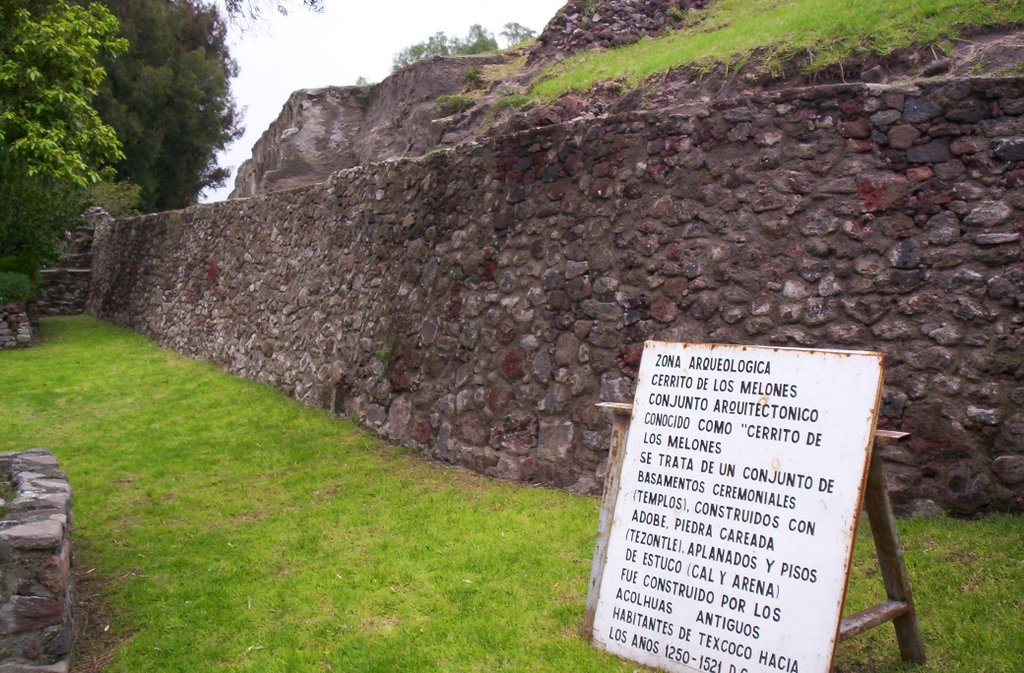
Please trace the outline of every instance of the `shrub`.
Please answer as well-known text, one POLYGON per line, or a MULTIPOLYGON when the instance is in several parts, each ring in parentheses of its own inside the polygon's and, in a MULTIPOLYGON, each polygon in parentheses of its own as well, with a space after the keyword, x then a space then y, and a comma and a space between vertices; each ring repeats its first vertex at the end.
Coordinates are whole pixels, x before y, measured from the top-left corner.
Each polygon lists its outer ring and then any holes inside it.
POLYGON ((66 180, 60 181, 6 169, 0 156, 0 271, 22 273, 35 281, 39 271, 59 256, 61 243, 65 240, 65 232, 76 228, 79 223, 79 216, 88 204, 84 195, 84 189, 66 180))
POLYGON ((28 276, 22 273, 6 272, 0 272, 0 305, 5 304, 11 301, 25 302, 29 297, 31 290, 31 284, 28 276))
POLYGON ((465 74, 463 79, 464 89, 467 91, 471 91, 484 88, 485 82, 481 68, 479 67, 471 67, 465 74))
POLYGON ((447 116, 465 111, 471 107, 474 102, 472 98, 464 95, 442 95, 437 98, 435 102, 440 111, 447 116))
POLYGON ((505 92, 495 101, 495 109, 500 110, 506 108, 516 110, 524 106, 530 102, 529 96, 512 92, 505 92))
POLYGON ((141 187, 129 181, 105 181, 94 184, 88 188, 86 197, 90 205, 101 207, 114 217, 118 218, 135 216, 140 214, 140 208, 142 204, 141 187))

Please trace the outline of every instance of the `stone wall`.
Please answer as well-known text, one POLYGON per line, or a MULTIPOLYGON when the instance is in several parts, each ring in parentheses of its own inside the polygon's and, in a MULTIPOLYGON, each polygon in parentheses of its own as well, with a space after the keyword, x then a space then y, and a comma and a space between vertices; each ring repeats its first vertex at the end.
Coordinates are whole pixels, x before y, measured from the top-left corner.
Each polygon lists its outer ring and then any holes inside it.
POLYGON ((0 471, 9 476, 12 491, 9 502, 4 503, 6 512, 0 523, 0 666, 0 671, 61 673, 67 671, 72 630, 71 543, 71 491, 65 474, 59 470, 54 456, 45 449, 34 449, 23 452, 0 454, 0 471))
POLYGON ((578 120, 461 146, 454 151, 342 171, 322 185, 118 222, 97 234, 90 312, 153 336, 163 345, 286 390, 305 403, 352 414, 385 436, 487 474, 590 492, 599 491, 607 454, 608 420, 592 406, 599 400, 629 401, 644 339, 880 350, 887 358, 882 425, 913 432, 912 441, 887 453, 891 491, 904 511, 940 506, 957 512, 1024 507, 1024 268, 1021 237, 1024 206, 1024 81, 979 79, 900 88, 849 85, 766 93, 679 108, 578 120))
POLYGON ((32 337, 32 331, 28 315, 24 306, 18 302, 9 302, 0 307, 0 350, 18 347, 27 347, 31 345, 32 337))

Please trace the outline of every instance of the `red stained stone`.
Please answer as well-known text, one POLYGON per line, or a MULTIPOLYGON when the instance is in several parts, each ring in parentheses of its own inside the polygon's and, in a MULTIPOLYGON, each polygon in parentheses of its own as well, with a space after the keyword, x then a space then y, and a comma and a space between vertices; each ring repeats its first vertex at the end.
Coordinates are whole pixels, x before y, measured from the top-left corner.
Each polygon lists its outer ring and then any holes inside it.
POLYGON ((581 161, 580 155, 575 153, 571 153, 563 160, 562 165, 564 170, 569 176, 573 176, 579 169, 581 161))
POLYGON ((933 172, 930 167, 924 166, 922 167, 915 167, 907 170, 907 176, 910 181, 915 182, 923 182, 933 178, 933 172))
POLYGON ((11 601, 13 605, 13 616, 12 633, 40 630, 48 626, 62 623, 64 616, 64 604, 62 600, 58 600, 40 597, 26 596, 14 596, 11 601))
POLYGON ((839 132, 842 137, 858 139, 866 139, 870 137, 872 129, 870 121, 862 118, 852 121, 839 123, 839 132))
POLYGON ((652 301, 650 307, 651 316, 657 321, 666 323, 671 322, 679 315, 679 307, 674 301, 662 295, 658 295, 652 301))
POLYGON ((414 426, 413 433, 415 439, 422 444, 428 444, 432 438, 433 434, 433 430, 426 419, 420 421, 414 426))
POLYGON ((839 103, 839 107, 846 115, 853 116, 863 113, 864 108, 861 102, 856 100, 848 100, 839 103))
POLYGON ((879 211, 905 204, 910 192, 910 186, 908 180, 903 176, 882 175, 861 180, 857 186, 863 201, 862 210, 867 211, 879 211))
POLYGON ((921 135, 917 128, 911 125, 898 125, 889 130, 888 137, 890 146, 896 149, 909 149, 921 135))
POLYGON ((880 218, 877 222, 879 227, 886 236, 899 239, 906 238, 918 232, 912 218, 902 213, 896 213, 891 215, 880 218))
POLYGON ((490 281, 494 280, 497 264, 496 260, 488 260, 482 264, 482 275, 485 281, 490 281))
POLYGON ((1009 188, 1018 187, 1024 185, 1024 170, 1015 170, 1006 173, 1002 181, 1005 186, 1009 188))
POLYGON ((392 372, 389 378, 392 391, 396 392, 408 389, 410 382, 410 378, 408 373, 403 366, 397 366, 392 372))
POLYGON ((449 318, 456 319, 461 317, 462 302, 461 299, 461 288, 457 285, 453 285, 450 291, 450 300, 448 306, 448 314, 449 318))
POLYGON ((638 367, 642 358, 643 348, 643 344, 633 344, 633 345, 621 347, 619 351, 619 359, 623 364, 634 367, 638 367))
POLYGON ((848 139, 846 142, 846 146, 849 151, 857 153, 861 153, 870 151, 874 145, 870 140, 856 139, 848 139))
MULTIPOLYGON (((66 548, 62 554, 52 556, 42 565, 37 573, 37 579, 44 588, 55 595, 63 595, 67 590, 67 584, 69 572, 69 563, 70 553, 66 548)), ((70 546, 65 541, 65 547, 70 546)))
POLYGON ((501 370, 506 377, 510 379, 522 379, 525 375, 525 371, 523 367, 523 356, 522 351, 518 348, 513 347, 508 349, 506 352, 501 365, 501 370))
POLYGON ((512 390, 501 388, 493 388, 488 391, 487 395, 488 405, 490 409, 496 412, 504 411, 509 405, 514 398, 512 390))

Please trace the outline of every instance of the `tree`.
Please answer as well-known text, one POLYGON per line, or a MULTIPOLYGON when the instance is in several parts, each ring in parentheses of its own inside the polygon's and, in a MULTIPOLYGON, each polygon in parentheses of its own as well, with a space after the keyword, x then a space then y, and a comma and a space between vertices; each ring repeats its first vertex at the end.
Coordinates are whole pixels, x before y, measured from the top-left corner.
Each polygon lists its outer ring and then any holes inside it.
POLYGON ((479 24, 474 24, 470 28, 465 38, 449 37, 443 32, 436 33, 423 42, 410 45, 394 56, 393 61, 393 72, 419 60, 432 56, 465 55, 497 51, 498 47, 497 42, 493 35, 479 24))
POLYGON ((535 31, 527 27, 515 22, 509 22, 504 25, 503 29, 499 34, 505 41, 507 47, 515 46, 534 39, 536 35, 535 31))
POLYGON ((498 50, 498 44, 493 34, 485 29, 479 24, 474 24, 470 28, 466 37, 462 41, 457 40, 453 46, 453 53, 459 55, 493 52, 498 50))
POLYGON ((56 253, 63 231, 74 223, 81 206, 85 186, 102 179, 105 166, 121 158, 120 145, 113 130, 102 122, 91 102, 104 77, 99 57, 123 51, 127 44, 117 37, 118 22, 102 4, 72 4, 64 0, 0 0, 0 270, 16 271, 32 276, 56 253))
POLYGON ((223 184, 230 172, 216 165, 216 153, 240 135, 236 106, 230 91, 230 80, 238 70, 228 51, 226 25, 215 8, 194 0, 104 0, 121 21, 121 34, 132 43, 128 53, 105 63, 109 73, 96 104, 103 118, 115 128, 124 145, 125 157, 116 164, 119 178, 140 185, 142 209, 148 211, 178 208, 193 204, 203 189, 223 184))
POLYGON ((20 169, 30 176, 44 176, 84 186, 99 179, 99 168, 121 157, 118 140, 113 130, 104 124, 91 103, 105 74, 98 61, 103 54, 113 55, 125 50, 126 43, 116 37, 117 21, 104 6, 96 3, 80 6, 70 4, 64 0, 0 0, 0 150, 4 155, 8 170, 20 169))
POLYGON ((393 57, 393 72, 422 59, 432 56, 446 56, 451 54, 450 38, 443 32, 438 32, 433 35, 423 42, 414 44, 407 47, 393 57))
POLYGON ((224 0, 224 5, 228 16, 233 19, 243 19, 256 22, 268 7, 276 11, 280 14, 287 15, 290 7, 294 7, 299 4, 312 11, 322 11, 325 5, 325 0, 303 0, 299 3, 295 0, 224 0))

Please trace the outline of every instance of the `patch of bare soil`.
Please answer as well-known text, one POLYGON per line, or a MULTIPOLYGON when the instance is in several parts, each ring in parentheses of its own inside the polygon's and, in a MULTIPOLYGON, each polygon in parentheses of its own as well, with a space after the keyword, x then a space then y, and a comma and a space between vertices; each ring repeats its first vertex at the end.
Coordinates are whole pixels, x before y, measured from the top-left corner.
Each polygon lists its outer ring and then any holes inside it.
POLYGON ((73 603, 74 628, 72 641, 70 673, 99 673, 105 669, 112 659, 118 646, 130 638, 115 631, 114 623, 116 614, 110 607, 108 599, 110 582, 76 552, 73 567, 74 586, 73 603))
POLYGON ((1000 76, 1024 76, 1024 34, 1018 30, 1006 30, 976 36, 955 45, 949 74, 958 77, 966 77, 983 75, 1000 76))

